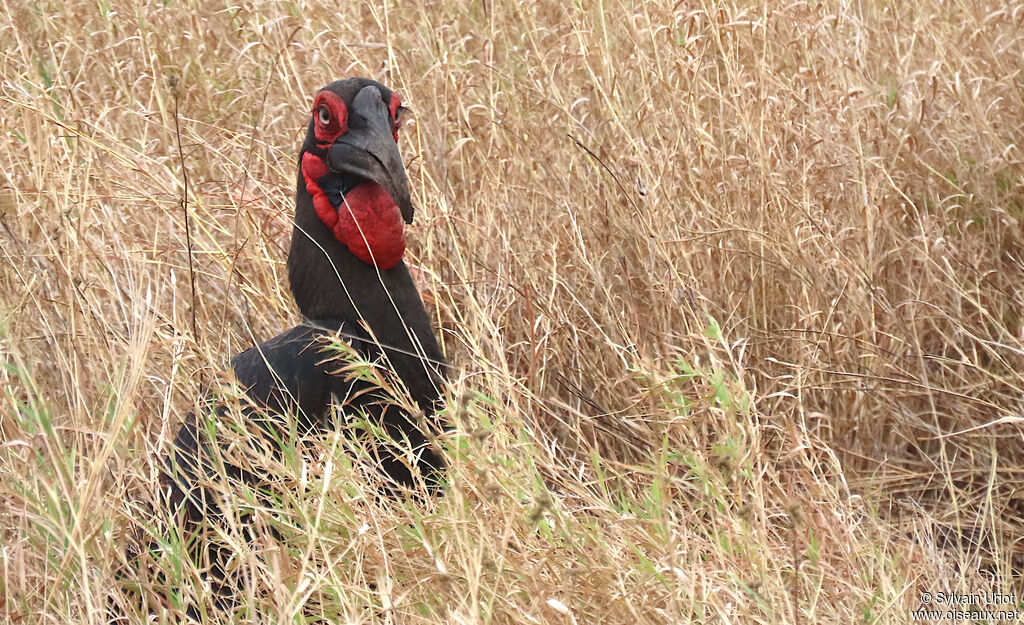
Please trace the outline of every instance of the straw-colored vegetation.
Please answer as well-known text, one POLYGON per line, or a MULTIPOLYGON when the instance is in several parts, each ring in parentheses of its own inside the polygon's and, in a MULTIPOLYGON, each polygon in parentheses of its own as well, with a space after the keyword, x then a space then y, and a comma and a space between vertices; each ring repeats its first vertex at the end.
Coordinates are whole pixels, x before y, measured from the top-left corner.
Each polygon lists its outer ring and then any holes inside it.
POLYGON ((208 609, 212 599, 153 504, 160 462, 178 423, 200 396, 221 389, 228 357, 299 322, 284 275, 299 146, 314 91, 335 78, 364 74, 398 89, 416 116, 400 137, 419 211, 408 254, 453 366, 449 414, 457 429, 444 441, 451 463, 446 494, 428 502, 382 500, 352 441, 335 433, 304 441, 277 462, 277 505, 256 509, 261 523, 279 530, 247 545, 234 525, 223 529, 248 596, 235 622, 428 623, 904 623, 927 591, 1012 591, 1024 562, 1022 399, 1024 395, 1024 5, 997 1, 593 2, 308 2, 3 0, 0 27, 0 355, 0 622, 101 623, 108 600, 136 614, 145 600, 168 622, 192 600, 208 609), (148 534, 164 542, 132 579, 118 578, 126 547, 148 534))

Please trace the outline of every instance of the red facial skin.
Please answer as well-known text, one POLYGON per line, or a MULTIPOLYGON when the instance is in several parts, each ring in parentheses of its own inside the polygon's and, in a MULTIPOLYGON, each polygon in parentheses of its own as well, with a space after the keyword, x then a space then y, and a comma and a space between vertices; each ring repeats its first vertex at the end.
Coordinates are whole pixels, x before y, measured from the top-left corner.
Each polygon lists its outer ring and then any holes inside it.
POLYGON ((315 125, 314 130, 318 145, 322 147, 328 147, 340 136, 348 131, 348 111, 345 102, 334 92, 325 90, 318 93, 314 101, 313 110, 315 125), (326 125, 322 123, 319 113, 321 107, 325 107, 329 114, 329 119, 326 125))
POLYGON ((401 106, 401 98, 397 92, 393 92, 389 104, 389 110, 394 121, 392 131, 396 144, 398 140, 398 132, 402 124, 402 123, 398 118, 398 110, 401 106))
MULTIPOLYGON (((301 168, 307 191, 312 195, 315 211, 320 219, 341 243, 362 261, 384 270, 391 269, 401 260, 405 249, 404 228, 401 213, 389 193, 381 186, 372 182, 363 182, 347 193, 341 206, 336 209, 317 182, 330 172, 324 159, 308 151, 303 154, 301 168)), ((327 151, 335 140, 348 130, 348 112, 344 101, 335 93, 325 90, 317 95, 313 108, 314 130, 317 146, 327 151), (326 108, 327 124, 322 123, 321 107, 326 108)), ((394 120, 401 100, 397 93, 393 93, 388 106, 394 120)), ((400 122, 395 122, 392 131, 396 141, 400 122)))

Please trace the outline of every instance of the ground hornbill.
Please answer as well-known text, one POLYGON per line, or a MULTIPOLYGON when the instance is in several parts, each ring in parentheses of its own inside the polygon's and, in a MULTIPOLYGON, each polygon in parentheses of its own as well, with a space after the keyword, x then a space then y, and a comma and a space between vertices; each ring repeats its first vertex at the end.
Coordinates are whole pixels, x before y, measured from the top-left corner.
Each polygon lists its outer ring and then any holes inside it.
MULTIPOLYGON (((412 222, 413 212, 405 171, 397 146, 403 108, 398 94, 373 80, 355 78, 331 83, 316 95, 305 140, 300 151, 294 230, 288 260, 289 282, 305 323, 234 357, 230 363, 249 404, 243 412, 247 421, 274 438, 290 421, 303 433, 328 424, 333 414, 360 414, 397 444, 379 448, 375 454, 393 492, 420 485, 435 487, 443 464, 426 431, 438 406, 445 375, 443 358, 418 291, 402 258, 405 247, 402 222, 412 222), (384 364, 381 368, 400 380, 418 409, 412 414, 365 377, 341 374, 336 350, 325 350, 324 342, 339 336, 359 358, 384 364)), ((222 445, 213 440, 210 415, 223 414, 224 408, 212 407, 206 415, 190 414, 174 439, 162 484, 168 503, 188 523, 208 522, 220 512, 217 490, 210 487, 224 458, 222 445)), ((256 485, 266 477, 224 460, 227 475, 256 485)), ((214 561, 209 565, 215 579, 230 576, 214 561)))

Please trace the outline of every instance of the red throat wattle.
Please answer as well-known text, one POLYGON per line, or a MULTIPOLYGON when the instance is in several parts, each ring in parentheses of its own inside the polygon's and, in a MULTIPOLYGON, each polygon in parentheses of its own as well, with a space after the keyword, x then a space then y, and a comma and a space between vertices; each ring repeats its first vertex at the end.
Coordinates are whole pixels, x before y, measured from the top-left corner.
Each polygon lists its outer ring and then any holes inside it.
POLYGON ((345 197, 345 201, 338 211, 338 221, 333 230, 338 240, 345 244, 353 254, 365 262, 373 264, 382 269, 390 269, 400 261, 405 250, 404 225, 399 209, 388 192, 378 184, 371 182, 365 182, 352 189, 345 197))
POLYGON ((404 225, 400 211, 390 195, 384 188, 374 182, 364 182, 348 192, 340 206, 335 208, 317 183, 320 178, 328 173, 327 165, 319 158, 308 152, 303 155, 301 168, 307 191, 312 195, 315 211, 320 219, 341 243, 345 245, 356 257, 383 270, 392 269, 401 259, 405 250, 404 225))

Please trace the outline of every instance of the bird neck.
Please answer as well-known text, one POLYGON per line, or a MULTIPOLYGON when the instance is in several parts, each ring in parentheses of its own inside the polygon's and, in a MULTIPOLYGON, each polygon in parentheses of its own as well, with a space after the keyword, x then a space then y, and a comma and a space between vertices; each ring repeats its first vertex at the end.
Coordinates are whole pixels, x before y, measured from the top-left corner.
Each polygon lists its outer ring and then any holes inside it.
POLYGON ((443 358, 421 298, 405 263, 400 260, 390 269, 382 269, 361 260, 337 239, 317 215, 312 197, 306 190, 300 177, 297 193, 295 224, 288 261, 288 270, 290 285, 301 313, 309 320, 338 319, 364 324, 367 330, 380 345, 417 400, 426 396, 436 398, 438 392, 430 390, 438 386, 443 358))

